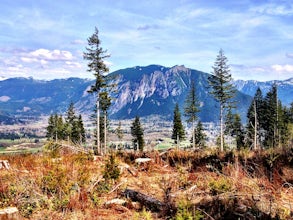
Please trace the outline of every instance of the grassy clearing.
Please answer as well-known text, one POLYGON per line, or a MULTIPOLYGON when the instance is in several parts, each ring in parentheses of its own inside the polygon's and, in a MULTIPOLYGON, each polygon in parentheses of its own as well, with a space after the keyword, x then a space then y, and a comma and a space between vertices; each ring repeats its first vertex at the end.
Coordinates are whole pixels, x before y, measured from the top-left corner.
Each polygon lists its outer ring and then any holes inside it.
POLYGON ((11 170, 0 170, 0 208, 11 206, 16 206, 19 210, 22 217, 30 219, 148 219, 211 219, 210 215, 214 219, 269 219, 269 217, 279 219, 293 219, 293 149, 257 152, 250 152, 246 151, 221 153, 209 150, 193 152, 184 150, 170 150, 162 155, 156 151, 139 153, 135 152, 119 152, 100 157, 82 153, 75 153, 70 149, 60 148, 58 144, 49 143, 42 153, 26 154, 0 155, 0 160, 9 160, 11 170), (164 208, 161 212, 151 212, 148 207, 123 197, 122 192, 127 188, 135 190, 162 201, 164 208), (135 164, 135 159, 141 157, 148 157, 153 161, 143 164, 135 164), (120 204, 110 203, 114 199, 119 199, 125 202, 120 204))

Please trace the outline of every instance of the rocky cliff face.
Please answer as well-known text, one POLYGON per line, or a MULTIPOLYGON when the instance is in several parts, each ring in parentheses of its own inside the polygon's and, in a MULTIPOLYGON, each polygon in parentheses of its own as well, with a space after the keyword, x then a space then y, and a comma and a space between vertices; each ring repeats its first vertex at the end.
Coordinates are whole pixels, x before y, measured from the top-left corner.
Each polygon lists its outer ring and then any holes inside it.
MULTIPOLYGON (((175 66, 171 68, 155 65, 144 67, 137 67, 120 70, 113 73, 111 73, 117 77, 115 83, 118 85, 116 97, 111 108, 111 118, 132 118, 138 115, 142 117, 154 114, 160 115, 166 118, 171 119, 173 115, 173 110, 176 103, 178 103, 181 108, 183 115, 183 108, 187 93, 188 93, 191 87, 191 82, 194 81, 196 86, 197 94, 200 104, 200 109, 199 118, 203 121, 214 121, 218 118, 217 104, 208 92, 208 82, 207 80, 208 74, 181 66, 175 66)), ((239 93, 238 92, 237 97, 239 105, 239 111, 243 116, 250 101, 250 97, 239 93)))
POLYGON ((249 95, 253 97, 258 87, 262 90, 264 96, 269 90, 270 90, 273 84, 276 84, 278 89, 278 97, 282 102, 282 104, 287 105, 287 106, 293 102, 293 78, 289 78, 291 79, 283 80, 278 80, 262 82, 250 80, 246 81, 242 80, 237 80, 233 82, 233 83, 237 90, 238 90, 245 94, 249 95))

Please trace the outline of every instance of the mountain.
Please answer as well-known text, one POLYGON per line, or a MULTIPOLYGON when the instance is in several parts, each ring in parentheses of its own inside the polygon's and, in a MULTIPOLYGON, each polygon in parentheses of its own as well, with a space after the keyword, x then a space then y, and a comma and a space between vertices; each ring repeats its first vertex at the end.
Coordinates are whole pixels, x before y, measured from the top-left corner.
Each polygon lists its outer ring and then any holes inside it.
MULTIPOLYGON (((169 68, 157 65, 152 65, 144 67, 138 67, 128 68, 116 71, 111 74, 117 86, 117 92, 113 95, 115 98, 110 110, 110 117, 114 119, 127 119, 135 117, 137 115, 141 117, 152 115, 160 115, 167 119, 172 119, 175 103, 178 103, 182 113, 186 96, 190 89, 192 80, 194 79, 198 97, 200 101, 200 109, 199 118, 203 121, 215 121, 218 117, 218 105, 213 98, 208 92, 208 74, 200 71, 190 69, 183 66, 176 66, 169 68)), ((86 92, 94 82, 94 80, 76 78, 58 79, 49 81, 41 80, 35 80, 31 78, 12 78, 0 81, 0 110, 6 114, 22 116, 47 114, 56 113, 62 113, 66 112, 70 102, 74 102, 77 110, 85 114, 92 114, 95 101, 95 96, 86 92)), ((246 112, 251 100, 251 96, 238 92, 235 99, 238 107, 237 112, 241 114, 243 119, 245 119, 246 112)))
MULTIPOLYGON (((198 98, 200 101, 200 107, 199 118, 203 121, 215 121, 218 116, 218 112, 216 108, 218 105, 208 91, 208 74, 200 71, 190 69, 183 66, 176 66, 169 68, 157 65, 149 65, 151 66, 128 68, 111 73, 116 79, 117 88, 118 92, 111 109, 111 118, 132 118, 138 115, 143 117, 152 114, 162 115, 168 119, 172 119, 175 103, 178 103, 181 108, 181 113, 183 110, 184 102, 188 92, 190 91, 192 79, 194 80, 198 98)), ((237 92, 236 100, 238 104, 238 112, 243 116, 246 114, 247 108, 251 100, 250 96, 237 92)))
POLYGON ((264 96, 268 91, 269 91, 273 84, 277 84, 278 92, 278 97, 282 102, 282 104, 287 106, 291 104, 293 101, 293 78, 289 78, 291 79, 283 80, 284 81, 278 80, 262 82, 250 80, 246 81, 242 80, 237 80, 233 82, 233 83, 237 90, 238 90, 245 94, 249 95, 253 97, 258 87, 262 90, 264 96))
POLYGON ((82 79, 77 78, 61 79, 57 79, 49 81, 41 80, 35 80, 31 78, 11 78, 1 81, 0 82, 0 110, 5 113, 13 114, 14 115, 18 114, 23 115, 32 115, 49 114, 55 112, 60 113, 65 112, 68 106, 71 101, 75 103, 79 101, 83 93, 86 89, 93 81, 82 79))
MULTIPOLYGON (((175 66, 170 68, 158 65, 150 65, 145 67, 135 66, 137 67, 123 69, 110 73, 117 85, 117 92, 113 94, 114 98, 113 103, 109 112, 112 119, 127 119, 135 117, 137 115, 141 117, 152 115, 158 115, 170 120, 172 119, 175 103, 179 104, 183 116, 184 103, 186 96, 190 90, 192 80, 194 79, 198 98, 200 101, 200 107, 199 118, 205 122, 218 120, 218 105, 208 91, 208 78, 209 74, 181 66, 175 66)), ((71 101, 75 104, 75 108, 80 112, 87 115, 92 114, 95 101, 95 96, 87 92, 92 84, 94 84, 94 80, 77 78, 57 79, 48 81, 44 80, 36 80, 32 78, 11 78, 0 81, 0 123, 9 124, 22 121, 20 119, 30 116, 48 115, 54 113, 60 114, 65 113, 71 101)), ((251 80, 247 81, 239 80, 233 81, 234 86, 238 89, 235 99, 237 106, 237 111, 242 117, 244 123, 246 119, 246 113, 257 88, 260 87, 264 95, 271 87, 276 82, 278 86, 278 97, 284 105, 288 105, 293 102, 293 78, 282 81, 274 81, 260 82, 251 80)))

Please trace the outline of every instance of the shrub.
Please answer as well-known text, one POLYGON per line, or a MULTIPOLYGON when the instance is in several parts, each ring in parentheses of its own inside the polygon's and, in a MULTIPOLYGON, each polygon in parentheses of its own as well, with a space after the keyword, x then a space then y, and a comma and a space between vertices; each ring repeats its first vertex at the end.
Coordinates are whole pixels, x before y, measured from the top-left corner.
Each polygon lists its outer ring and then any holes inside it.
POLYGON ((193 208, 190 202, 186 201, 182 200, 184 201, 180 201, 179 204, 177 208, 177 212, 174 218, 174 220, 199 220, 204 218, 204 216, 201 211, 197 210, 193 210, 193 208))
POLYGON ((116 158, 114 154, 110 154, 108 160, 106 162, 103 172, 103 176, 106 181, 112 179, 112 180, 116 180, 119 179, 120 175, 120 170, 118 166, 118 161, 117 163, 116 158))
POLYGON ((60 163, 52 168, 52 170, 47 171, 43 176, 41 179, 41 183, 43 192, 48 194, 51 195, 56 194, 60 195, 67 194, 70 190, 72 184, 70 184, 70 178, 68 174, 68 169, 67 171, 64 167, 60 167, 60 163))
POLYGON ((209 182, 210 192, 211 190, 212 195, 215 195, 231 191, 232 189, 232 184, 230 180, 226 178, 222 177, 221 177, 216 180, 211 180, 213 181, 209 182))
POLYGON ((44 150, 49 153, 49 154, 52 158, 56 158, 60 156, 60 144, 57 143, 52 141, 47 142, 44 146, 44 150))

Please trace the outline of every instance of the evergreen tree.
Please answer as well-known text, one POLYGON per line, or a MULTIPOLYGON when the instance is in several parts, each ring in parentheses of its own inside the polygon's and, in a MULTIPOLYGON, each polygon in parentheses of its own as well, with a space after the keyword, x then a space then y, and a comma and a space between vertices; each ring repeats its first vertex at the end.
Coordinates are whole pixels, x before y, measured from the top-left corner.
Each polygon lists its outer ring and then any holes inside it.
POLYGON ((73 123, 72 135, 70 136, 72 137, 71 139, 73 143, 85 143, 85 131, 83 123, 82 117, 80 114, 79 116, 73 123))
POLYGON ((107 87, 107 83, 105 79, 106 75, 109 71, 108 67, 106 65, 104 60, 110 56, 106 54, 108 52, 104 50, 103 50, 101 46, 100 45, 101 43, 99 37, 99 33, 97 28, 95 28, 95 31, 92 36, 88 38, 88 47, 86 47, 86 52, 84 52, 84 59, 88 60, 89 61, 88 66, 88 71, 93 73, 95 77, 95 84, 91 86, 91 88, 88 92, 96 94, 96 136, 95 134, 96 138, 97 149, 99 154, 102 153, 100 146, 100 138, 99 140, 100 134, 100 93, 103 89, 107 87))
POLYGON ((237 149, 239 149, 243 148, 245 143, 244 144, 245 134, 244 129, 242 124, 241 122, 241 118, 239 114, 234 114, 233 127, 232 134, 231 132, 232 137, 235 137, 236 141, 237 149))
MULTIPOLYGON (((195 127, 195 121, 198 119, 197 114, 199 111, 199 104, 198 99, 196 95, 196 92, 195 83, 193 79, 191 83, 191 88, 189 93, 186 98, 185 102, 185 106, 184 111, 186 118, 187 116, 187 121, 188 123, 192 123, 192 131, 194 131, 195 127)), ((195 139, 194 134, 195 136, 195 132, 192 132, 192 139, 195 139)), ((195 142, 193 142, 193 147, 195 150, 195 142)))
POLYGON ((290 121, 290 114, 289 109, 284 106, 283 108, 281 101, 279 101, 278 108, 278 141, 279 145, 289 145, 290 135, 289 127, 290 121))
POLYGON ((72 141, 74 143, 84 143, 85 141, 85 131, 82 119, 82 116, 76 117, 73 103, 71 103, 66 114, 65 123, 63 120, 62 115, 55 114, 50 116, 48 120, 47 133, 46 135, 48 139, 63 140, 67 139, 68 140, 72 141))
POLYGON ((54 119, 56 123, 56 140, 64 140, 66 136, 65 129, 65 124, 63 120, 62 115, 59 115, 59 117, 56 113, 55 118, 56 119, 54 119))
POLYGON ((50 139, 57 141, 59 140, 63 140, 65 136, 65 131, 64 127, 65 127, 61 114, 60 116, 57 114, 53 114, 55 115, 50 115, 49 119, 48 120, 48 125, 46 131, 47 129, 46 136, 49 140, 50 139))
POLYGON ((262 133, 260 132, 264 130, 265 123, 263 113, 264 115, 264 107, 265 109, 264 103, 264 99, 261 91, 259 87, 256 91, 255 95, 248 109, 247 116, 248 121, 247 122, 247 128, 246 126, 247 132, 247 145, 250 146, 253 144, 255 150, 259 149, 262 144, 261 141, 262 133))
POLYGON ((120 142, 122 141, 123 137, 123 131, 121 126, 121 122, 119 121, 118 127, 116 128, 115 132, 120 142))
POLYGON ((136 116, 131 126, 131 134, 133 138, 132 140, 134 145, 134 146, 138 146, 139 150, 142 151, 143 151, 144 147, 144 138, 143 129, 141 125, 140 118, 137 116, 136 116))
POLYGON ((289 122, 292 123, 293 123, 293 101, 290 105, 290 107, 288 111, 289 122))
POLYGON ((55 133, 54 128, 55 130, 55 124, 56 126, 54 119, 54 115, 50 115, 48 119, 48 125, 46 129, 46 137, 49 139, 54 139, 55 137, 55 133))
POLYGON ((75 111, 73 102, 71 102, 66 113, 65 124, 65 132, 68 139, 72 141, 78 139, 78 137, 74 137, 73 135, 77 135, 79 134, 76 134, 76 130, 75 126, 77 126, 76 122, 77 120, 77 118, 75 114, 75 111))
POLYGON ((224 133, 226 134, 224 135, 228 135, 231 137, 235 138, 237 147, 239 149, 243 147, 244 147, 244 140, 245 136, 244 133, 244 129, 241 122, 241 118, 239 114, 233 114, 231 109, 228 109, 228 111, 226 115, 225 129, 224 133))
POLYGON ((269 92, 267 94, 264 100, 264 109, 263 113, 264 119, 263 129, 265 130, 265 136, 264 145, 267 147, 275 147, 277 144, 277 140, 278 140, 277 136, 278 128, 278 115, 277 111, 278 107, 277 94, 277 86, 273 85, 269 92))
POLYGON ((183 125, 181 120, 181 116, 178 103, 176 103, 174 110, 173 124, 172 139, 176 141, 174 142, 177 143, 178 138, 180 141, 185 139, 185 133, 183 125))
POLYGON ((224 117, 225 109, 230 106, 231 106, 231 100, 235 95, 235 89, 234 89, 232 84, 231 83, 232 78, 231 76, 229 67, 227 63, 228 61, 227 57, 224 54, 223 50, 221 49, 218 54, 215 62, 213 67, 213 71, 208 79, 210 84, 211 90, 210 92, 219 103, 220 107, 220 141, 221 145, 220 146, 220 150, 223 151, 224 149, 224 127, 223 129, 224 121, 224 117))
POLYGON ((207 137, 205 133, 204 134, 204 129, 202 124, 201 121, 198 121, 196 128, 194 130, 194 134, 193 136, 195 140, 194 142, 193 142, 193 138, 191 140, 192 143, 194 143, 197 146, 201 148, 205 147, 205 142, 207 137))
POLYGON ((227 111, 225 118, 225 125, 224 134, 227 135, 231 135, 231 137, 234 129, 234 113, 233 115, 232 110, 230 107, 227 111))

